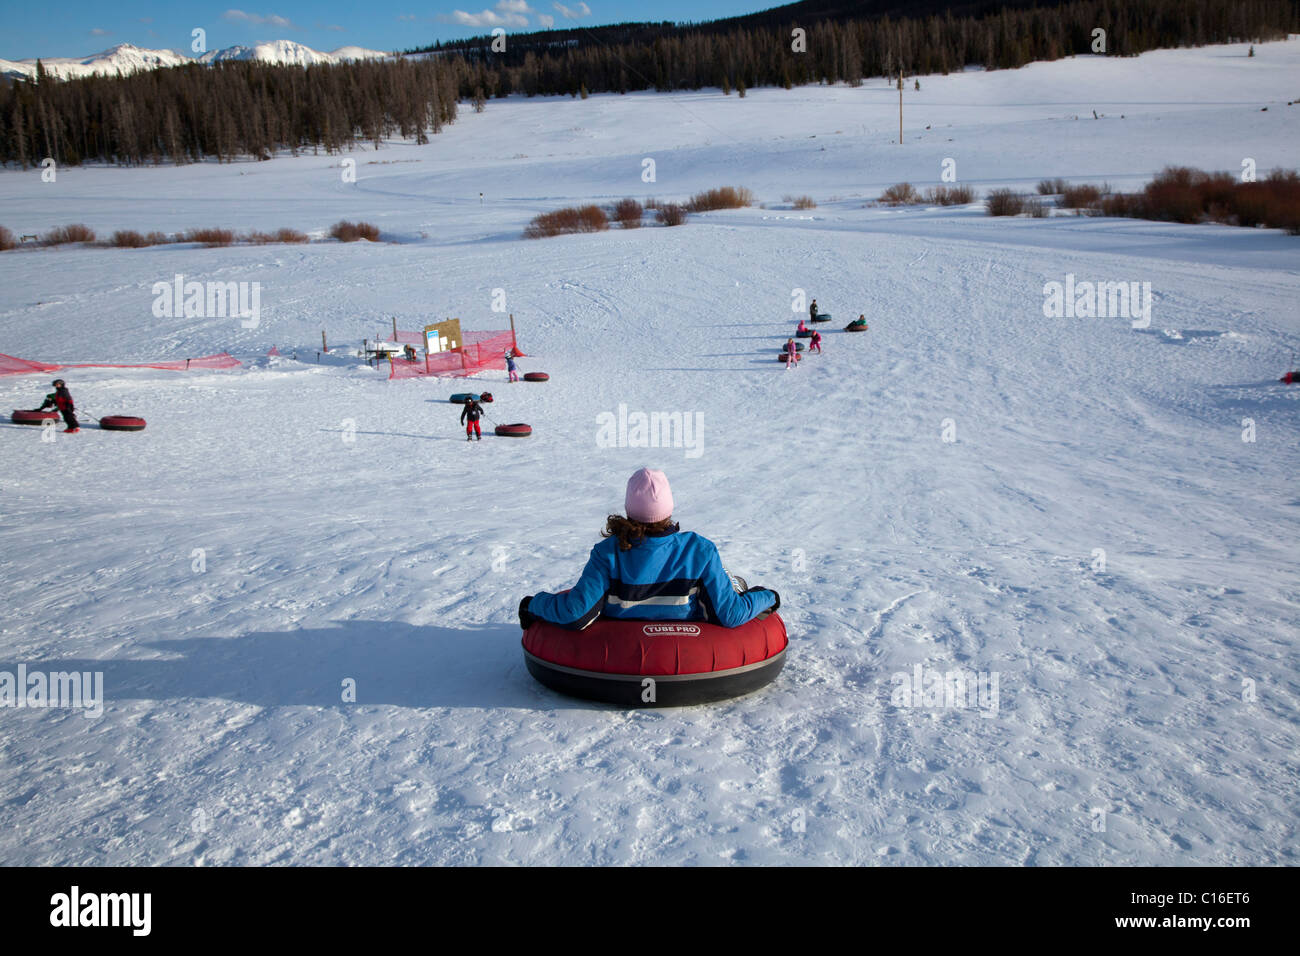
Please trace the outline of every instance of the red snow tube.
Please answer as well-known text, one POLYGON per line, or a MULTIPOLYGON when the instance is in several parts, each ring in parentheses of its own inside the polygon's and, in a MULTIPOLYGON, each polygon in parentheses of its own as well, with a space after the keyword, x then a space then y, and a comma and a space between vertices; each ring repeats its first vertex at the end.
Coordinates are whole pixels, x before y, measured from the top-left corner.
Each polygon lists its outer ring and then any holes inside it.
POLYGON ((131 416, 111 415, 99 419, 100 427, 105 430, 128 431, 136 431, 143 430, 146 426, 145 420, 139 417, 131 416))
MULTIPOLYGON (((788 363, 789 359, 789 353, 783 352, 778 355, 778 360, 783 363, 788 363)), ((796 363, 800 360, 800 356, 796 353, 795 359, 796 363)))
POLYGON ((549 380, 549 374, 542 372, 528 372, 523 375, 524 381, 533 382, 544 382, 549 380))
POLYGON ((864 332, 868 330, 868 325, 864 323, 860 324, 855 319, 855 322, 851 323, 845 327, 844 331, 849 332, 864 332))
POLYGON ((529 437, 532 432, 531 425, 520 423, 496 425, 495 430, 496 435, 504 437, 529 437))
POLYGON ((1279 381, 1286 384, 1300 384, 1300 371, 1291 371, 1284 374, 1284 375, 1279 381))
POLYGON ((656 622, 616 620, 602 617, 583 631, 568 630, 544 621, 535 621, 522 636, 526 666, 539 683, 565 694, 627 706, 681 706, 715 701, 752 692, 772 681, 782 669, 788 640, 783 620, 776 613, 732 629, 701 622, 656 622))
POLYGON ((59 412, 51 410, 44 411, 32 410, 13 410, 11 418, 15 424, 34 425, 39 425, 46 421, 57 421, 59 417, 59 412))

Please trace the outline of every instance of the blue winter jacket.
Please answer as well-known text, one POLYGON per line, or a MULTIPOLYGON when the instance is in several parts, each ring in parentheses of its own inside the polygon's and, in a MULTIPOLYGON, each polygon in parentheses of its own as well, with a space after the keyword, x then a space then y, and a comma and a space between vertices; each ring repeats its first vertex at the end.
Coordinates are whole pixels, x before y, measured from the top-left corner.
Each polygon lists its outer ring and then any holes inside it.
POLYGON ((571 590, 561 594, 541 592, 532 597, 527 609, 535 616, 571 629, 583 629, 602 615, 615 619, 652 620, 701 620, 727 627, 737 627, 751 620, 775 603, 776 594, 760 587, 738 595, 722 565, 715 544, 694 532, 672 532, 659 536, 649 536, 626 552, 619 550, 617 537, 606 538, 593 547, 583 574, 571 590))

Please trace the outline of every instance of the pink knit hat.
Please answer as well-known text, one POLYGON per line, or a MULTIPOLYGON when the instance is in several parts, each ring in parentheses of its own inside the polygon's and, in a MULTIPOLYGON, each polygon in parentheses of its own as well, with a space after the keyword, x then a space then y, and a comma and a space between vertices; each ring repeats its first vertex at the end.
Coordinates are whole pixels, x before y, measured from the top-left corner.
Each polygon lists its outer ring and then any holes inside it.
POLYGON ((664 472, 642 467, 628 479, 625 500, 625 508, 628 519, 650 524, 672 517, 674 502, 667 478, 664 472))

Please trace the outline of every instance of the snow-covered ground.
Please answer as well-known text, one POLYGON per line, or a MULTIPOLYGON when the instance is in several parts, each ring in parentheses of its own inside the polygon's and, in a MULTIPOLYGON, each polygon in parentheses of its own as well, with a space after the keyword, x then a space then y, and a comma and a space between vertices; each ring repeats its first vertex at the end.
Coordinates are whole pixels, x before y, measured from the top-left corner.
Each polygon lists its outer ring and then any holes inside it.
MULTIPOLYGON (((893 182, 936 185, 945 157, 976 190, 1058 176, 1134 188, 1167 163, 1233 170, 1296 165, 1300 40, 1280 43, 1071 60, 1010 72, 929 77, 907 94, 906 145, 896 146, 896 93, 879 80, 862 87, 494 101, 421 146, 355 153, 357 182, 344 182, 337 155, 163 169, 80 169, 0 174, 0 221, 18 234, 81 221, 99 230, 298 227, 320 235, 340 218, 373 220, 393 242, 219 249, 26 249, 0 255, 0 352, 41 360, 124 362, 232 351, 248 364, 236 372, 73 370, 64 374, 85 412, 143 414, 147 431, 42 437, 39 429, 0 425, 0 569, 5 581, 0 670, 103 672, 103 716, 69 710, 0 710, 0 863, 501 863, 1268 864, 1296 862, 1299 389, 1275 383, 1300 345, 1300 239, 1272 231, 1081 218, 991 220, 979 208, 890 210, 863 205, 893 182), (571 584, 631 471, 645 463, 668 471, 683 526, 715 539, 730 570, 780 591, 792 644, 785 672, 764 692, 710 707, 624 712, 555 696, 524 669, 514 609, 521 595, 571 584), (550 371, 550 383, 507 385, 501 372, 481 375, 496 422, 530 421, 532 439, 463 442, 450 379, 394 382, 354 361, 315 362, 321 329, 349 351, 382 331, 458 314, 469 329, 504 328, 494 290, 516 318, 526 369, 550 371), (693 217, 687 225, 526 242, 519 231, 534 213, 575 201, 684 196, 720 184, 749 186, 767 207, 693 217), (180 273, 188 279, 261 282, 261 320, 155 318, 152 285, 180 273), (1152 319, 1045 317, 1044 284, 1084 280, 1151 283, 1152 319), (703 428, 692 448, 603 447, 598 417, 620 410, 687 414, 703 428), (822 355, 784 373, 775 349, 793 331, 796 288, 836 315, 822 355), (960 669, 987 692, 969 707, 905 705, 896 692, 920 665, 922 678, 960 669), (781 197, 807 193, 819 208, 796 212, 781 197), (869 334, 836 331, 862 311, 869 334)), ((0 377, 0 408, 35 407, 51 376, 0 377)))

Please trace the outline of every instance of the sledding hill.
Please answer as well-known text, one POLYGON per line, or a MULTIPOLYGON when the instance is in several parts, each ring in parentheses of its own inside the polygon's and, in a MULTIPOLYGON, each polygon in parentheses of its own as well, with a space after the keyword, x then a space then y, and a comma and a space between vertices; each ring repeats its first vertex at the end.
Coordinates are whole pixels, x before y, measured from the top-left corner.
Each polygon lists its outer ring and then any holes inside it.
MULTIPOLYGON (((1297 470, 1300 390, 1273 383, 1300 342, 1296 239, 1277 232, 1081 218, 994 220, 973 208, 863 208, 889 183, 934 184, 946 156, 977 190, 1054 176, 1132 187, 1168 163, 1234 169, 1250 156, 1265 170, 1299 154, 1291 85, 1300 43, 1156 53, 934 79, 910 101, 906 146, 889 144, 897 96, 881 82, 861 88, 493 103, 426 146, 358 153, 355 184, 325 155, 226 166, 64 171, 41 192, 34 173, 0 175, 6 226, 24 233, 82 219, 98 230, 298 227, 320 234, 342 217, 378 223, 387 242, 262 247, 22 250, 0 254, 0 352, 51 361, 127 361, 231 351, 249 363, 234 373, 88 370, 66 376, 85 412, 143 414, 145 432, 65 436, 0 426, 4 462, 0 560, 11 610, 0 630, 0 670, 103 672, 105 705, 98 720, 67 710, 13 710, 0 752, 13 771, 0 812, 0 863, 1192 863, 1294 863, 1297 470), (521 595, 571 584, 631 471, 645 463, 669 473, 683 526, 715 539, 730 570, 780 591, 793 645, 784 674, 764 693, 703 709, 622 712, 554 697, 524 671, 514 610, 521 595), (397 381, 347 360, 315 364, 320 329, 350 347, 390 326, 458 314, 470 328, 498 328, 497 289, 518 323, 524 368, 550 371, 550 383, 510 385, 488 373, 495 421, 532 423, 532 439, 466 444, 447 399, 463 382, 397 381), (572 202, 688 194, 725 183, 752 187, 767 207, 695 216, 686 225, 527 241, 518 236, 532 214, 572 202), (152 283, 192 279, 261 282, 262 321, 154 316, 152 283), (1044 286, 1069 281, 1151 283, 1151 320, 1047 317, 1044 286), (843 321, 865 312, 869 334, 826 333, 825 354, 782 372, 775 349, 793 330, 796 288, 843 321), (679 411, 700 424, 694 447, 604 447, 598 416, 679 411), (962 707, 902 698, 899 690, 957 671, 990 693, 962 707), (782 194, 812 194, 818 208, 794 211, 782 194)), ((48 389, 45 377, 0 378, 3 407, 33 407, 48 389)))

